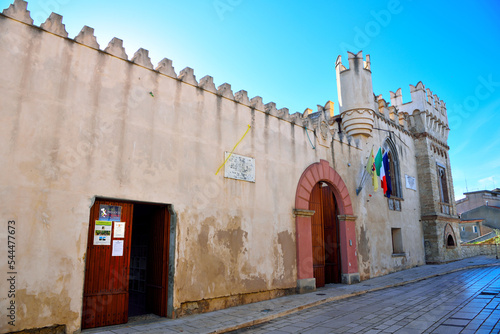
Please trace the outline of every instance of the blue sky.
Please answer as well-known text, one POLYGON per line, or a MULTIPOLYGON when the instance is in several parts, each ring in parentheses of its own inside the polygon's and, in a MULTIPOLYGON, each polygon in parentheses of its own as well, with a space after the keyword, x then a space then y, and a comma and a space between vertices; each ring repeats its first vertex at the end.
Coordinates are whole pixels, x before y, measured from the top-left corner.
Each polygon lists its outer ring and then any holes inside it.
MULTIPOLYGON (((332 99, 338 114, 336 82, 334 64, 339 53, 346 59, 346 50, 371 54, 374 92, 389 101, 389 92, 402 88, 404 103, 410 100, 409 85, 420 81, 446 102, 450 124, 449 144, 456 198, 461 198, 466 189, 465 180, 470 191, 500 187, 500 34, 500 0, 460 1, 412 1, 408 0, 372 1, 350 1, 218 0, 150 1, 34 0, 27 3, 36 25, 40 25, 52 11, 62 15, 70 38, 74 38, 85 24, 93 28, 102 50, 114 36, 122 39, 130 59, 139 47, 149 50, 154 65, 164 57, 172 59, 177 73, 185 67, 193 67, 198 80, 207 74, 214 77, 215 84, 230 83, 234 92, 247 89, 249 97, 262 96, 265 103, 275 101, 278 108, 287 107, 291 113, 300 112, 332 99)), ((13 0, 0 0, 0 8, 6 8, 13 0)))

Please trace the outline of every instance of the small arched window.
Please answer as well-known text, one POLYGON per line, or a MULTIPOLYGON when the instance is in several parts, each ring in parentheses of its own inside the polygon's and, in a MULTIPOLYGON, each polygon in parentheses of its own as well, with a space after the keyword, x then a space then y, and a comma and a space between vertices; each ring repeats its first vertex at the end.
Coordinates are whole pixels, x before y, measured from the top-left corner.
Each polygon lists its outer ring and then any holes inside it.
POLYGON ((452 235, 448 235, 447 240, 447 246, 450 247, 454 247, 455 245, 454 239, 453 239, 452 235))
POLYGON ((448 223, 445 227, 444 232, 444 241, 447 248, 452 248, 456 247, 457 243, 456 241, 455 234, 451 225, 449 224, 448 223))
POLYGON ((403 198, 401 186, 401 182, 400 173, 398 153, 397 152, 396 147, 391 139, 387 138, 384 142, 382 146, 382 154, 388 153, 390 179, 391 183, 392 192, 390 197, 403 198))

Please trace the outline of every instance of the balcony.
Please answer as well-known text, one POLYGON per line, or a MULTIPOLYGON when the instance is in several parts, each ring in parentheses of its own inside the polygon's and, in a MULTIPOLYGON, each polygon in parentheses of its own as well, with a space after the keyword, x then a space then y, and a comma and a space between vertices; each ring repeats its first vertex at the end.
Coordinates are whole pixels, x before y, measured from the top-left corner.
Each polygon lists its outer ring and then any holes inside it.
POLYGON ((390 210, 397 211, 401 211, 401 205, 402 199, 400 198, 394 197, 390 197, 392 198, 388 198, 388 205, 390 210))
POLYGON ((447 203, 439 203, 441 208, 441 213, 448 215, 450 215, 451 209, 451 205, 447 203))

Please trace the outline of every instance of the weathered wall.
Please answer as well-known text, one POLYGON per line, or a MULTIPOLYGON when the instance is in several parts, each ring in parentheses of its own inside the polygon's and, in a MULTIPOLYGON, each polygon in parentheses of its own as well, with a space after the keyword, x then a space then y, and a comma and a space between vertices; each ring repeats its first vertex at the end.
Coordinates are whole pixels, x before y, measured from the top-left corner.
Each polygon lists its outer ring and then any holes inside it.
POLYGON ((429 263, 443 263, 455 261, 461 258, 461 251, 460 236, 458 220, 451 218, 440 216, 428 216, 422 219, 422 223, 424 231, 424 238, 426 262, 429 263), (447 227, 451 230, 451 234, 455 242, 454 246, 447 246, 447 238, 446 231, 447 227))
POLYGON ((478 245, 470 244, 464 244, 461 248, 461 257, 463 258, 467 258, 482 255, 489 255, 500 256, 500 247, 499 245, 491 244, 482 244, 478 245))
POLYGON ((401 205, 402 211, 388 210, 388 199, 383 196, 383 192, 379 185, 378 192, 374 192, 370 177, 367 179, 362 190, 353 202, 355 214, 359 216, 356 222, 357 231, 360 274, 362 279, 383 275, 390 272, 424 264, 423 237, 422 226, 419 222, 420 216, 419 192, 405 187, 405 174, 417 178, 417 166, 415 162, 413 138, 406 132, 402 132, 398 124, 383 117, 375 117, 374 128, 371 139, 365 139, 365 149, 357 165, 364 165, 367 161, 373 145, 375 153, 388 136, 390 130, 398 134, 391 136, 396 147, 399 159, 401 189, 403 194, 401 205), (402 228, 404 256, 393 257, 391 228, 402 228))
MULTIPOLYGON (((173 204, 178 214, 177 256, 174 295, 174 308, 189 301, 296 287, 294 220, 292 214, 296 183, 302 172, 309 164, 331 157, 328 144, 312 150, 303 126, 297 126, 264 112, 266 108, 257 98, 251 107, 248 99, 243 103, 235 101, 230 90, 211 91, 199 88, 187 70, 182 77, 191 84, 150 69, 143 52, 136 54, 136 64, 90 47, 93 36, 82 36, 84 45, 0 15, 0 81, 2 122, 0 126, 2 164, 0 168, 2 191, 1 211, 3 218, 17 221, 17 272, 17 328, 37 328, 52 324, 67 324, 70 333, 80 327, 84 264, 90 205, 94 196, 173 204), (235 153, 256 158, 256 183, 249 183, 227 179, 214 173, 224 160, 224 151, 230 151, 249 125, 252 129, 235 153)), ((2 284, 0 308, 7 307, 6 291, 2 284)), ((9 330, 2 320, 1 331, 9 330)), ((7 272, 3 262, 0 270, 7 272)), ((2 231, 2 243, 7 235, 2 231)))
MULTIPOLYGON (((263 105, 259 97, 249 101, 245 91, 233 94, 228 84, 215 89, 210 77, 197 81, 188 68, 177 76, 167 59, 154 70, 145 50, 139 50, 129 62, 118 40, 113 40, 105 51, 100 50, 89 28, 84 28, 76 41, 60 35, 64 28, 56 22, 45 26, 50 32, 0 15, 0 110, 2 117, 0 128, 0 156, 1 213, 3 221, 15 220, 17 224, 17 329, 46 327, 55 324, 65 324, 69 332, 78 331, 81 321, 82 295, 90 207, 94 196, 172 204, 178 216, 174 292, 174 307, 185 314, 200 308, 204 301, 214 300, 213 309, 241 302, 236 296, 248 295, 246 302, 273 297, 295 287, 297 280, 294 205, 297 183, 303 170, 323 158, 340 174, 348 189, 356 217, 359 270, 362 280, 424 263, 418 192, 404 188, 404 175, 417 176, 413 143, 409 134, 387 120, 377 119, 374 126, 398 133, 395 144, 399 152, 404 201, 402 212, 390 211, 381 190, 374 194, 368 179, 358 197, 355 192, 372 147, 378 148, 387 136, 387 132, 374 130, 372 138, 354 139, 338 132, 336 123, 330 124, 333 134, 327 130, 324 137, 311 119, 276 109, 273 104, 263 105), (223 172, 214 175, 224 159, 224 151, 230 151, 249 126, 251 130, 234 153, 256 158, 256 183, 251 183, 223 178, 223 172), (392 258, 391 227, 402 228, 405 256, 392 258), (315 148, 311 147, 306 130, 315 148)), ((6 290, 3 284, 0 293, 0 308, 7 308, 6 290)), ((11 331, 7 324, 0 321, 0 332, 11 331)), ((6 243, 6 231, 1 230, 0 241, 6 243)), ((1 262, 0 270, 7 273, 6 264, 1 262)))

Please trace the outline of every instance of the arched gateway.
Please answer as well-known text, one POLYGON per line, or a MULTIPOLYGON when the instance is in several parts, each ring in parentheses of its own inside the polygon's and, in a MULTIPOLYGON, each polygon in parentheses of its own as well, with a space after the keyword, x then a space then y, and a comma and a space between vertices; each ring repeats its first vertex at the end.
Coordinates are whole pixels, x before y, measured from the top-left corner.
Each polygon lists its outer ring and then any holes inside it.
POLYGON ((318 243, 318 235, 328 235, 327 229, 331 226, 327 223, 321 223, 336 218, 331 214, 334 210, 337 216, 335 222, 338 226, 338 241, 340 241, 340 275, 342 283, 349 284, 360 282, 356 252, 356 240, 355 221, 356 217, 353 213, 352 205, 347 187, 338 173, 330 167, 328 162, 320 159, 320 163, 311 164, 303 173, 297 187, 295 203, 297 255, 297 287, 299 292, 306 292, 316 289, 317 284, 315 276, 318 277, 319 287, 330 279, 325 272, 329 269, 325 259, 333 252, 327 249, 332 246, 328 242, 318 243), (319 189, 325 188, 322 196, 319 189), (317 210, 319 215, 313 218, 317 210), (321 262, 325 263, 322 270, 321 262), (315 239, 313 244, 313 233, 315 239), (313 222, 315 231, 313 232, 313 222), (315 250, 313 255, 313 245, 315 250), (322 254, 325 258, 321 259, 322 254))

